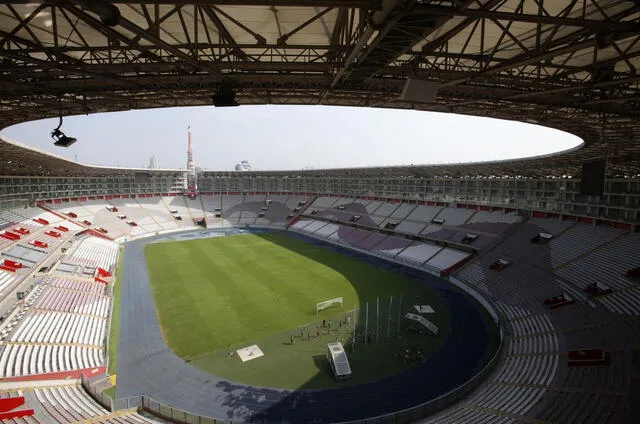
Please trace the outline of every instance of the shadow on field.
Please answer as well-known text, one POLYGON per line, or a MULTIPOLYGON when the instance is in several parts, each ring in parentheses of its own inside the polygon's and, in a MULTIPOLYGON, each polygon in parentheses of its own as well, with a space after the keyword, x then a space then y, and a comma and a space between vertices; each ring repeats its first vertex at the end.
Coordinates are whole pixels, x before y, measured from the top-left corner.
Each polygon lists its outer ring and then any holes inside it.
MULTIPOLYGON (((381 415, 409 408, 442 395, 468 380, 484 365, 488 346, 494 342, 492 332, 486 328, 486 315, 472 299, 449 284, 434 277, 393 264, 302 236, 275 232, 258 234, 258 236, 334 269, 352 282, 362 305, 369 301, 369 320, 362 309, 354 316, 357 323, 355 344, 351 335, 341 339, 348 353, 354 378, 368 368, 392 369, 405 368, 399 372, 376 381, 358 385, 349 385, 348 379, 337 388, 318 389, 327 378, 334 378, 326 354, 312 354, 312 359, 318 373, 295 391, 284 392, 273 389, 245 386, 226 381, 217 384, 217 388, 225 392, 226 399, 224 405, 234 410, 234 420, 238 419, 238 408, 242 408, 242 421, 252 422, 324 423, 346 421, 381 415), (415 337, 423 337, 408 331, 401 317, 418 301, 412 293, 403 293, 404 304, 383 305, 374 323, 373 314, 375 298, 367 299, 369 291, 364 287, 369 282, 350 258, 340 259, 327 253, 327 249, 392 272, 418 279, 440 297, 443 309, 451 312, 450 317, 445 314, 446 322, 436 323, 451 330, 438 335, 442 343, 422 362, 415 358, 408 368, 406 356, 399 354, 407 349, 414 355, 415 337), (368 346, 364 348, 365 332, 363 326, 369 329, 368 346), (296 238, 309 243, 300 249, 296 238)), ((283 373, 297 372, 291 368, 283 369, 283 373)))

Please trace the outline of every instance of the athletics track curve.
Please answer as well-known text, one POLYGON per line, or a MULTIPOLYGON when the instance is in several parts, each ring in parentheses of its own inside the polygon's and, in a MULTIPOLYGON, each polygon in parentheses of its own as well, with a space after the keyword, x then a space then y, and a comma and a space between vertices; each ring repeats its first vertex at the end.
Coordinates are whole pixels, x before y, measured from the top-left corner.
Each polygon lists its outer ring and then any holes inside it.
POLYGON ((358 386, 335 389, 307 390, 291 390, 254 387, 221 379, 187 364, 167 346, 162 336, 147 272, 144 254, 144 246, 159 239, 180 237, 180 233, 172 233, 127 242, 120 257, 122 268, 121 324, 118 361, 117 398, 143 395, 194 414, 239 422, 253 422, 322 423, 346 421, 381 415, 408 408, 435 398, 453 389, 473 376, 480 369, 488 340, 488 335, 477 303, 451 285, 435 277, 392 264, 364 255, 298 235, 292 235, 360 259, 394 270, 408 273, 423 281, 438 293, 451 312, 451 334, 442 347, 425 362, 410 370, 378 381, 358 386))

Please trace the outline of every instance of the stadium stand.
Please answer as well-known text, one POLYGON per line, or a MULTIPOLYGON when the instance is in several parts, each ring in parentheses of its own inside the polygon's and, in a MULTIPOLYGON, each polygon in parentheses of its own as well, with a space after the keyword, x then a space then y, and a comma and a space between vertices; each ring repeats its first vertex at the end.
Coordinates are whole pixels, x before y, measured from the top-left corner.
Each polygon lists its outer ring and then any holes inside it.
POLYGON ((201 201, 201 197, 199 196, 193 199, 187 196, 181 196, 186 205, 189 211, 191 217, 196 220, 204 218, 205 214, 203 205, 201 201))
POLYGON ((444 220, 444 224, 448 226, 459 226, 466 223, 471 217, 475 212, 471 210, 446 207, 439 211, 439 213, 433 218, 444 220))
MULTIPOLYGON (((369 420, 373 422, 502 423, 636 423, 639 417, 640 309, 640 189, 638 1, 611 0, 526 2, 493 1, 248 1, 250 7, 235 1, 203 2, 180 1, 150 9, 149 2, 28 2, 18 0, 2 2, 2 109, 1 128, 45 118, 61 119, 52 136, 60 147, 77 141, 60 131, 63 116, 163 106, 301 104, 401 108, 515 120, 568 132, 581 139, 569 151, 532 158, 442 165, 415 165, 260 172, 243 165, 235 171, 196 171, 189 142, 189 169, 203 195, 188 200, 181 195, 190 181, 183 169, 135 169, 87 166, 0 138, 0 307, 6 320, 0 323, 0 369, 5 370, 10 357, 14 374, 78 365, 85 358, 63 344, 11 344, 13 334, 36 339, 66 319, 90 318, 99 323, 108 286, 95 281, 100 266, 114 267, 113 246, 87 241, 95 231, 118 243, 167 231, 234 225, 276 227, 423 270, 448 274, 441 284, 454 285, 498 309, 505 338, 500 362, 483 384, 446 409, 424 419, 422 409, 369 420), (40 361, 56 347, 55 362, 40 361), (266 211, 257 205, 272 200, 266 211), (18 291, 28 296, 15 302, 18 291)), ((74 383, 28 390, 3 386, 0 398, 24 396, 36 415, 10 418, 7 422, 149 422, 128 411, 107 413, 74 383)), ((289 422, 288 415, 305 407, 306 394, 283 406, 278 422, 289 422)), ((324 148, 319 136, 315 145, 294 142, 288 148, 301 156, 324 148)), ((234 411, 250 409, 228 385, 226 396, 234 411)), ((279 394, 255 391, 249 406, 266 404, 279 394)), ((425 379, 402 395, 429 391, 435 379, 425 379)), ((91 339, 93 333, 76 322, 77 334, 91 339)), ((396 148, 393 137, 379 153, 396 148)), ((446 353, 463 353, 470 342, 446 353)), ((513 137, 512 145, 526 143, 525 138, 513 137)), ((230 413, 223 421, 240 421, 230 413)), ((300 422, 323 421, 320 416, 300 422)))
POLYGON ((156 231, 172 231, 180 228, 179 222, 175 218, 170 212, 164 203, 161 197, 157 196, 153 197, 146 197, 136 199, 141 208, 145 209, 145 213, 151 220, 151 222, 140 220, 139 223, 143 230, 149 233, 156 231))
MULTIPOLYGON (((614 347, 595 327, 574 333, 566 331, 594 322, 612 323, 606 311, 626 315, 638 315, 640 301, 640 288, 625 272, 640 266, 640 257, 634 248, 640 241, 638 235, 614 228, 551 219, 531 218, 522 223, 520 216, 498 212, 463 210, 459 213, 449 208, 333 197, 316 197, 306 210, 307 215, 290 225, 293 231, 427 270, 440 272, 464 261, 471 254, 427 240, 414 241, 400 235, 425 233, 433 239, 460 241, 471 229, 492 242, 479 245, 483 253, 454 274, 456 278, 477 289, 495 301, 503 314, 510 337, 505 349, 506 355, 496 372, 484 384, 484 389, 461 404, 430 417, 426 422, 456 422, 462 417, 483 422, 495 421, 499 417, 539 416, 552 421, 578 422, 583 415, 572 387, 595 391, 606 386, 606 393, 621 393, 628 389, 629 381, 618 383, 597 369, 567 367, 562 353, 595 345, 614 347), (379 223, 398 221, 392 234, 341 225, 339 221, 354 215, 354 209, 379 223), (599 307, 588 306, 589 295, 583 290, 594 281, 602 281, 612 288, 611 293, 593 300, 599 307), (577 301, 566 311, 546 308, 543 300, 565 293, 577 301), (488 267, 497 258, 508 258, 512 264, 496 274, 488 267), (552 234, 552 239, 546 244, 530 243, 541 232, 552 234), (311 212, 314 208, 324 219, 336 217, 338 222, 314 219, 311 212), (446 221, 435 225, 430 221, 439 216, 446 221), (540 404, 551 406, 542 411, 540 404)), ((4 336, 5 344, 0 355, 0 369, 4 376, 11 377, 92 368, 104 364, 103 342, 110 303, 103 284, 92 281, 96 268, 114 269, 119 245, 106 239, 85 236, 77 239, 55 269, 68 277, 50 278, 27 298, 29 306, 17 314, 18 319, 4 336)), ((118 212, 137 218, 144 233, 194 228, 174 220, 172 210, 188 215, 204 211, 207 217, 214 213, 218 203, 227 204, 226 215, 235 217, 236 225, 285 224, 290 213, 310 198, 298 196, 254 195, 211 196, 188 201, 181 197, 157 197, 88 203, 94 214, 84 213, 84 202, 75 202, 74 210, 78 216, 96 220, 116 231, 112 223, 100 219, 99 215, 113 216, 106 206, 117 206, 118 212), (266 218, 277 207, 277 213, 266 218)), ((49 252, 30 249, 21 243, 13 243, 2 250, 3 256, 19 259, 32 268, 46 257, 49 252)), ((47 211, 40 213, 33 207, 17 222, 17 210, 5 215, 5 222, 13 225, 37 217, 71 226, 77 231, 82 227, 47 211)), ((609 370, 622 376, 629 365, 629 357, 615 350, 607 354, 609 370)), ((50 227, 33 222, 32 233, 23 239, 39 238, 56 245, 56 237, 44 238, 43 230, 50 227)), ((622 402, 618 394, 603 394, 603 403, 620 410, 622 402)), ((20 276, 1 270, 2 284, 9 285, 20 276)), ((598 410, 596 415, 602 417, 606 412, 598 410)))
POLYGON ((0 398, 24 396, 25 402, 24 407, 34 409, 35 416, 17 417, 2 422, 26 424, 39 423, 55 423, 90 422, 113 423, 129 423, 133 424, 156 423, 161 421, 137 414, 134 410, 125 410, 111 413, 98 404, 77 384, 64 382, 44 387, 11 389, 0 392, 0 398))
POLYGON ((81 279, 77 277, 63 278, 55 277, 43 282, 27 297, 24 305, 18 308, 17 313, 13 320, 14 324, 2 337, 5 343, 0 354, 0 374, 6 377, 40 374, 98 367, 104 363, 104 347, 110 304, 110 298, 104 293, 105 288, 104 284, 87 279, 81 279))
POLYGON ((411 266, 429 270, 437 274, 451 268, 472 255, 470 253, 458 251, 451 248, 445 248, 426 242, 415 242, 409 239, 375 232, 367 230, 343 226, 314 219, 303 218, 291 225, 290 230, 294 231, 336 244, 347 246, 411 266))
MULTIPOLYGON (((632 226, 548 214, 547 219, 528 211, 492 210, 452 204, 421 204, 393 200, 305 194, 239 192, 201 195, 192 200, 163 190, 155 195, 112 195, 95 198, 52 199, 37 207, 18 207, 0 212, 0 231, 15 234, 14 239, 0 237, 0 257, 23 267, 0 270, 0 300, 23 285, 31 284, 22 303, 15 303, 0 326, 0 373, 4 379, 36 378, 58 372, 73 373, 83 369, 103 369, 105 362, 105 340, 110 311, 109 285, 96 280, 99 267, 112 272, 117 261, 119 242, 134 237, 195 228, 193 218, 202 217, 213 227, 233 225, 265 226, 291 230, 307 236, 440 275, 450 274, 449 282, 477 291, 499 309, 505 335, 503 353, 495 370, 480 387, 462 401, 424 420, 428 422, 557 422, 578 423, 611 421, 630 414, 627 401, 636 381, 633 376, 635 350, 640 344, 640 325, 636 322, 640 309, 640 281, 630 271, 640 268, 640 239, 632 226), (577 362, 569 357, 602 353, 602 360, 577 362), (34 280, 30 275, 47 262, 49 275, 34 280), (499 271, 489 268, 500 259, 510 264, 499 271), (89 229, 106 228, 103 238, 89 229), (470 234, 476 236, 466 244, 462 241, 470 234), (584 407, 584 399, 590 399, 589 408, 584 407), (125 223, 134 219, 136 227, 125 223), (48 247, 35 245, 36 239, 48 247)), ((38 422, 41 416, 71 419, 117 420, 117 414, 94 408, 57 412, 47 400, 80 406, 88 396, 74 382, 64 391, 41 392, 41 399, 26 392, 27 404, 35 402, 36 415, 17 422, 38 422)))
POLYGON ((74 245, 74 249, 68 253, 66 261, 70 263, 89 265, 105 269, 109 269, 115 265, 118 251, 118 244, 112 241, 101 238, 93 237, 87 237, 74 245))
POLYGON ((507 354, 496 376, 491 377, 482 393, 466 401, 463 405, 426 422, 446 422, 454 417, 474 416, 476 410, 501 415, 505 414, 525 415, 552 422, 606 422, 610 418, 624 414, 624 394, 629 388, 630 380, 624 376, 632 366, 629 355, 617 349, 625 344, 624 331, 607 332, 606 328, 618 321, 606 311, 637 315, 636 298, 627 294, 636 287, 623 274, 623 270, 640 263, 640 258, 630 246, 638 243, 637 235, 606 227, 598 227, 552 220, 531 219, 484 256, 464 267, 456 276, 494 300, 504 313, 508 330, 514 335, 508 339, 507 354), (605 367, 570 368, 562 358, 570 349, 579 350, 595 346, 610 350, 610 363, 605 367), (613 293, 591 302, 582 289, 595 279, 601 279, 615 287, 613 293), (562 292, 568 293, 577 301, 567 307, 546 312, 543 300, 562 292), (550 246, 527 243, 530 235, 541 229, 555 234, 550 246), (513 257, 513 264, 499 273, 491 272, 486 265, 496 257, 513 257), (586 393, 597 402, 585 411, 582 397, 576 393, 586 393), (615 295, 623 304, 611 302, 615 295), (508 369, 517 361, 515 372, 508 369))

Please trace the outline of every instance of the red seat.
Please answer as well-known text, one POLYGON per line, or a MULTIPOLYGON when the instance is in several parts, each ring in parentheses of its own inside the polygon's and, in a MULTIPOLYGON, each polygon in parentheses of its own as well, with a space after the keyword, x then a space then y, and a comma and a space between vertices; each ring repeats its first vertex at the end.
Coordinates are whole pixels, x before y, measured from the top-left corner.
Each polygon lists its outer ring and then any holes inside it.
POLYGON ((34 416, 34 409, 19 410, 15 411, 14 409, 25 404, 25 399, 22 395, 17 397, 9 397, 0 399, 0 420, 8 419, 19 418, 27 416, 34 416))

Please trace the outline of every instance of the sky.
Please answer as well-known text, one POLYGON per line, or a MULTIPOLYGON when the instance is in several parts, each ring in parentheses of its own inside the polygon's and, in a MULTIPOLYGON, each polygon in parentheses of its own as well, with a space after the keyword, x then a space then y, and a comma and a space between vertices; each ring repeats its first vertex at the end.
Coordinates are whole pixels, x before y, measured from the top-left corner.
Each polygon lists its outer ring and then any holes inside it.
POLYGON ((150 156, 155 156, 160 168, 186 168, 187 127, 191 127, 196 165, 208 170, 232 170, 239 161, 248 160, 254 170, 279 170, 436 164, 499 160, 542 155, 574 148, 582 143, 581 139, 573 135, 537 125, 485 118, 408 110, 322 106, 285 106, 266 105, 216 109, 212 106, 139 110, 65 117, 61 131, 79 140, 69 148, 55 147, 49 133, 58 125, 58 119, 32 121, 5 128, 0 134, 8 138, 85 164, 148 168, 150 156))

